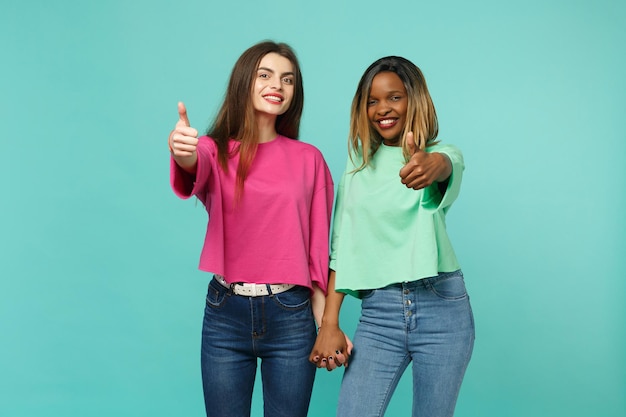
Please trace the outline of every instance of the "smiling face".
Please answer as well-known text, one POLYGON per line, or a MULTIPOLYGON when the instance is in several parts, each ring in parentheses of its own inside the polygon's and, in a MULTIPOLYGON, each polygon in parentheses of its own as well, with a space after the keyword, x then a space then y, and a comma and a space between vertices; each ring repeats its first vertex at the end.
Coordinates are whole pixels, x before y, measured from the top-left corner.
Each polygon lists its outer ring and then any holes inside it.
POLYGON ((399 146, 400 142, 399 139, 406 122, 408 99, 405 87, 401 79, 395 72, 385 71, 376 75, 373 79, 367 103, 367 113, 369 121, 374 128, 382 137, 384 145, 395 146, 399 146))
POLYGON ((276 53, 271 52, 265 55, 261 60, 257 69, 252 94, 252 98, 253 106, 256 112, 276 117, 286 112, 290 106, 294 93, 294 88, 295 78, 293 66, 290 60, 276 53))

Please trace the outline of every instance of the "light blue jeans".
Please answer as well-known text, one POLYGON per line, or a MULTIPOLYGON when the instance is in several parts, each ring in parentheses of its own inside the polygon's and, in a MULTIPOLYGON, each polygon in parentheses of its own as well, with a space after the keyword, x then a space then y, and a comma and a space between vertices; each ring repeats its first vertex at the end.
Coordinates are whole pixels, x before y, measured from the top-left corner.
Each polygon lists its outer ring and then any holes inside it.
POLYGON ((316 338, 315 322, 312 314, 309 289, 297 286, 287 291, 269 296, 249 297, 236 295, 213 279, 209 284, 202 333, 201 363, 206 413, 208 417, 250 417, 252 394, 257 368, 257 359, 261 359, 261 372, 263 388, 264 416, 269 417, 303 417, 307 415, 316 368, 307 360, 316 338))
POLYGON ((473 315, 461 270, 449 273, 442 273, 437 276, 363 292, 361 317, 353 341, 354 347, 349 366, 345 371, 340 392, 337 417, 379 417, 383 416, 398 382, 408 365, 412 362, 413 388, 412 417, 452 417, 464 375, 472 353, 475 335, 473 315))

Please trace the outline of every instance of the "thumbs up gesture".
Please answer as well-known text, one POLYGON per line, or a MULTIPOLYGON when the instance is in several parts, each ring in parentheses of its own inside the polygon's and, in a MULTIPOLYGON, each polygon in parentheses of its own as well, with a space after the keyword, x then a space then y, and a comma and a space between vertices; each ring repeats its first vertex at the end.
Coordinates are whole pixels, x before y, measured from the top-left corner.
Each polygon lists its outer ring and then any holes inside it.
POLYGON ((406 142, 411 155, 409 160, 400 171, 401 182, 408 188, 416 190, 422 189, 427 187, 436 181, 440 182, 444 181, 450 176, 452 169, 450 161, 446 155, 439 153, 429 153, 424 150, 426 144, 421 141, 416 145, 413 132, 408 132, 406 142))
POLYGON ((175 126, 168 139, 170 151, 178 165, 182 168, 190 172, 195 172, 195 168, 197 164, 197 155, 196 150, 198 142, 198 131, 190 126, 186 108, 183 102, 178 102, 178 110, 179 118, 175 126))

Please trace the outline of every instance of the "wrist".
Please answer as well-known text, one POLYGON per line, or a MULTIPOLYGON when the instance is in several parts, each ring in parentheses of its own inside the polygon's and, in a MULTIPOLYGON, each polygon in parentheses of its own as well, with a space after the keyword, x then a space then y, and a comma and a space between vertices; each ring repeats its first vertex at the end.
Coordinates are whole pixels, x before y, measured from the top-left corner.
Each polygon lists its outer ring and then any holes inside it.
POLYGON ((339 325, 338 320, 328 320, 322 319, 321 323, 319 327, 320 329, 323 325, 326 328, 339 328, 339 325))
POLYGON ((172 154, 173 159, 180 168, 189 174, 196 175, 197 169, 197 156, 195 152, 189 156, 179 156, 172 154))
POLYGON ((174 131, 175 130, 173 130, 168 137, 168 145, 170 153, 173 154, 172 142, 172 138, 174 131))
POLYGON ((441 182, 445 181, 450 177, 452 170, 452 165, 450 160, 448 156, 447 155, 443 153, 437 152, 436 155, 440 156, 441 162, 441 169, 440 174, 436 180, 437 182, 441 182))

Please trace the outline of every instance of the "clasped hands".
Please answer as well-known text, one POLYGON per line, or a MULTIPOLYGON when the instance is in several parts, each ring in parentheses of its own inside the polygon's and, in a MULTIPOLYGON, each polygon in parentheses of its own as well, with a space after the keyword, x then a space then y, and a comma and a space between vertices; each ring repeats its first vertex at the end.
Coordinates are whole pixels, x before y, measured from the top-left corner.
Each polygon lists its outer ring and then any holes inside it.
POLYGON ((310 355, 309 360, 319 368, 325 368, 330 371, 342 366, 348 367, 348 363, 353 347, 353 345, 349 338, 344 334, 338 326, 328 325, 324 325, 324 327, 320 327, 316 341, 310 355))

